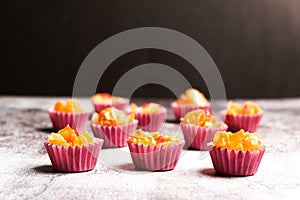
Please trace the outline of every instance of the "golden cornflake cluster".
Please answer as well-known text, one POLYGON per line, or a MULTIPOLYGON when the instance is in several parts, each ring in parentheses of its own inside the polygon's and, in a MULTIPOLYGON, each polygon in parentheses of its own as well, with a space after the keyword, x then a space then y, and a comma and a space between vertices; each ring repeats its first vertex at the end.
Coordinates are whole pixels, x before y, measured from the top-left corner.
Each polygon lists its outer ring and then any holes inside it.
POLYGON ((177 136, 165 135, 163 135, 158 132, 150 132, 139 130, 134 131, 128 141, 134 144, 141 144, 154 146, 155 145, 159 146, 161 145, 166 146, 174 144, 178 144, 180 140, 179 139, 177 136))
POLYGON ((66 127, 58 131, 58 133, 51 133, 48 137, 47 143, 64 146, 79 146, 91 144, 93 143, 93 138, 89 134, 87 131, 80 131, 72 129, 68 124, 66 127))
POLYGON ((253 133, 245 132, 244 130, 240 130, 239 132, 233 133, 224 131, 220 131, 216 133, 214 137, 213 144, 214 146, 222 148, 226 148, 230 150, 241 151, 246 152, 244 151, 249 151, 251 152, 259 150, 263 148, 263 144, 261 139, 259 135, 257 133, 253 133))
POLYGON ((56 102, 54 107, 54 111, 61 112, 73 112, 78 113, 83 112, 83 110, 79 104, 74 100, 69 99, 65 102, 67 103, 64 103, 60 101, 58 101, 56 102))
POLYGON ((204 106, 208 104, 208 102, 203 93, 199 92, 198 90, 193 88, 190 88, 186 90, 184 94, 183 93, 177 101, 178 104, 195 105, 200 106, 204 106))
POLYGON ((258 105, 250 101, 245 102, 245 104, 243 105, 236 103, 231 102, 233 101, 229 101, 227 105, 227 113, 228 115, 243 114, 249 115, 254 114, 258 114, 262 111, 261 110, 258 105))
POLYGON ((92 122, 103 126, 113 126, 127 124, 132 122, 135 118, 134 112, 128 115, 127 115, 122 111, 112 107, 111 107, 103 109, 100 113, 94 113, 92 118, 92 122))
POLYGON ((207 128, 214 127, 221 127, 222 125, 222 123, 218 122, 216 116, 215 118, 209 110, 204 110, 200 109, 198 110, 192 111, 186 114, 184 118, 180 118, 183 123, 190 124, 207 128))

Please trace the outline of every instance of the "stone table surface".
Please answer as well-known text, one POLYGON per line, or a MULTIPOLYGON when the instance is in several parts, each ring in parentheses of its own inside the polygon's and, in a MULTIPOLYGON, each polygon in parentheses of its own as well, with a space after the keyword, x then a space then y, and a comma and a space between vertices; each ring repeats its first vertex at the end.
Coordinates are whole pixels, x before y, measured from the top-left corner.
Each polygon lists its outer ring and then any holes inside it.
MULTIPOLYGON (((136 170, 132 163, 127 147, 116 149, 102 149, 95 169, 89 172, 77 173, 63 173, 56 171, 52 168, 50 160, 44 148, 43 143, 51 131, 51 123, 47 111, 58 99, 62 100, 66 98, 14 97, 1 96, 0 102, 0 199, 60 199, 64 198, 71 199, 242 199, 296 199, 300 192, 300 98, 284 99, 254 100, 266 111, 258 131, 266 146, 266 151, 257 173, 253 176, 245 177, 226 177, 215 174, 211 160, 207 151, 201 151, 184 150, 176 168, 172 171, 160 172, 148 172, 136 170)), ((174 122, 172 113, 169 107, 170 100, 158 101, 168 107, 168 118, 163 131, 181 134, 178 124, 174 122)), ((84 108, 92 112, 93 108, 89 99, 79 99, 84 108)), ((213 105, 214 110, 224 109, 224 104, 218 102, 213 105)), ((90 131, 89 125, 86 129, 90 131)))

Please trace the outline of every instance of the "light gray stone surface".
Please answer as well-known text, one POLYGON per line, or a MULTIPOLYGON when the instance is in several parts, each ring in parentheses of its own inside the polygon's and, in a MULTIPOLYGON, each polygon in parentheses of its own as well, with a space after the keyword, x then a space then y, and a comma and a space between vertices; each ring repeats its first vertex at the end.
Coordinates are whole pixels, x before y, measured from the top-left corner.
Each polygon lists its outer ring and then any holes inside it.
MULTIPOLYGON (((102 149, 96 168, 92 171, 81 173, 61 173, 54 170, 44 148, 43 144, 51 130, 51 123, 48 116, 47 110, 57 100, 62 98, 0 97, 0 199, 136 199, 264 199, 271 199, 296 198, 300 193, 300 99, 255 100, 266 112, 258 131, 266 145, 266 152, 257 173, 253 176, 245 177, 223 177, 215 174, 208 152, 190 151, 183 151, 182 155, 177 166, 174 170, 165 172, 148 172, 136 170, 132 164, 128 148, 114 149, 102 149)), ((177 123, 166 123, 163 131, 181 134, 177 123)), ((88 110, 92 111, 92 107, 89 99, 81 99, 80 103, 88 110)), ((170 122, 173 117, 170 108, 167 113, 170 122)), ((220 103, 214 108, 218 110, 223 109, 220 103)), ((168 105, 170 101, 161 101, 164 105, 168 105)))

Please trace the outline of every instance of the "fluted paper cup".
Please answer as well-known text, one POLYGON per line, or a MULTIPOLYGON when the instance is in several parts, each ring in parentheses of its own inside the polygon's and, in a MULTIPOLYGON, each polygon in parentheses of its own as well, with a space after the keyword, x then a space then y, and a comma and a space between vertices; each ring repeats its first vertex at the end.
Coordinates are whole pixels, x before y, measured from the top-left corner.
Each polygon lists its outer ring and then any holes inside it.
POLYGON ((102 111, 104 109, 109 107, 113 107, 120 110, 125 111, 127 106, 129 105, 129 99, 124 99, 124 102, 123 102, 108 104, 95 103, 95 102, 93 103, 95 111, 98 113, 102 111))
POLYGON ((264 153, 265 151, 265 147, 258 151, 251 152, 249 151, 244 152, 240 151, 231 150, 218 148, 216 147, 212 147, 210 151, 210 155, 214 168, 216 172, 221 174, 235 176, 249 176, 254 175, 257 171, 264 153))
POLYGON ((128 145, 133 163, 136 167, 137 168, 149 171, 164 171, 171 170, 175 168, 179 159, 184 143, 184 141, 179 144, 175 144, 167 146, 159 146, 153 145, 155 146, 139 144, 134 144, 128 141, 128 145))
POLYGON ((59 130, 63 128, 69 124, 69 125, 72 129, 85 130, 86 123, 88 119, 89 115, 89 113, 87 112, 77 113, 59 112, 52 110, 54 109, 49 109, 48 112, 52 123, 55 130, 59 130))
POLYGON ((138 122, 139 121, 135 120, 131 123, 123 125, 111 126, 102 126, 98 124, 96 124, 92 122, 91 125, 91 129, 94 134, 95 137, 100 138, 104 140, 104 142, 103 146, 106 147, 122 147, 127 146, 127 141, 131 134, 136 130, 138 122))
POLYGON ((227 125, 225 124, 218 128, 207 128, 184 123, 181 122, 180 125, 182 132, 184 136, 185 142, 186 147, 189 148, 201 150, 208 150, 209 148, 207 144, 213 141, 214 136, 217 131, 226 131, 227 129, 227 125))
POLYGON ((228 126, 228 130, 232 132, 236 132, 242 129, 249 132, 256 132, 256 131, 259 126, 261 120, 263 116, 264 112, 262 111, 258 114, 246 115, 240 114, 234 115, 230 115, 226 114, 226 111, 221 111, 221 115, 223 119, 224 123, 226 123, 228 126))
POLYGON ((96 165, 100 151, 104 140, 95 138, 95 142, 93 144, 80 146, 60 146, 46 142, 45 141, 44 145, 51 161, 53 168, 54 168, 60 171, 69 172, 79 172, 88 171, 94 169, 96 165))
POLYGON ((210 110, 210 103, 206 103, 208 104, 205 106, 189 105, 179 104, 175 101, 171 103, 171 107, 173 111, 176 118, 177 119, 179 120, 180 118, 185 116, 188 112, 199 109, 208 110, 210 110))
POLYGON ((138 128, 140 128, 145 131, 151 131, 149 132, 158 131, 163 127, 167 113, 167 112, 166 108, 162 108, 162 111, 158 113, 154 113, 148 114, 150 113, 135 112, 135 117, 138 121, 138 128))

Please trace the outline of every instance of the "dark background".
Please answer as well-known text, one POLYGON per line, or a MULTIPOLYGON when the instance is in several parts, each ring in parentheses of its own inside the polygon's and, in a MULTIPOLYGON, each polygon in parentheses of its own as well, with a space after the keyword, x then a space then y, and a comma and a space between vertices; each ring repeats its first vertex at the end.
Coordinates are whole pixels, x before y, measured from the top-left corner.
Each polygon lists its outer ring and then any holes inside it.
MULTIPOLYGON (((223 78, 228 98, 259 98, 300 96, 300 11, 300 1, 294 0, 250 0, 246 1, 230 0, 223 1, 217 0, 202 0, 182 1, 178 0, 150 1, 135 0, 131 1, 73 1, 62 0, 58 1, 24 0, 11 0, 1 4, 1 27, 0 38, 1 42, 0 63, 0 95, 71 95, 73 83, 77 72, 83 60, 92 49, 104 40, 113 35, 125 30, 140 27, 152 26, 170 28, 181 32, 191 37, 200 43, 208 52, 218 67, 223 78)), ((138 50, 122 56, 111 64, 99 83, 99 91, 111 91, 120 76, 133 67, 144 63, 155 62, 166 64, 178 70, 190 81, 192 85, 204 91, 207 96, 209 95, 200 75, 194 72, 193 67, 183 59, 171 53, 158 50, 138 50)), ((172 93, 166 87, 155 85, 147 85, 140 88, 135 92, 135 96, 158 97, 171 97, 172 93)))

